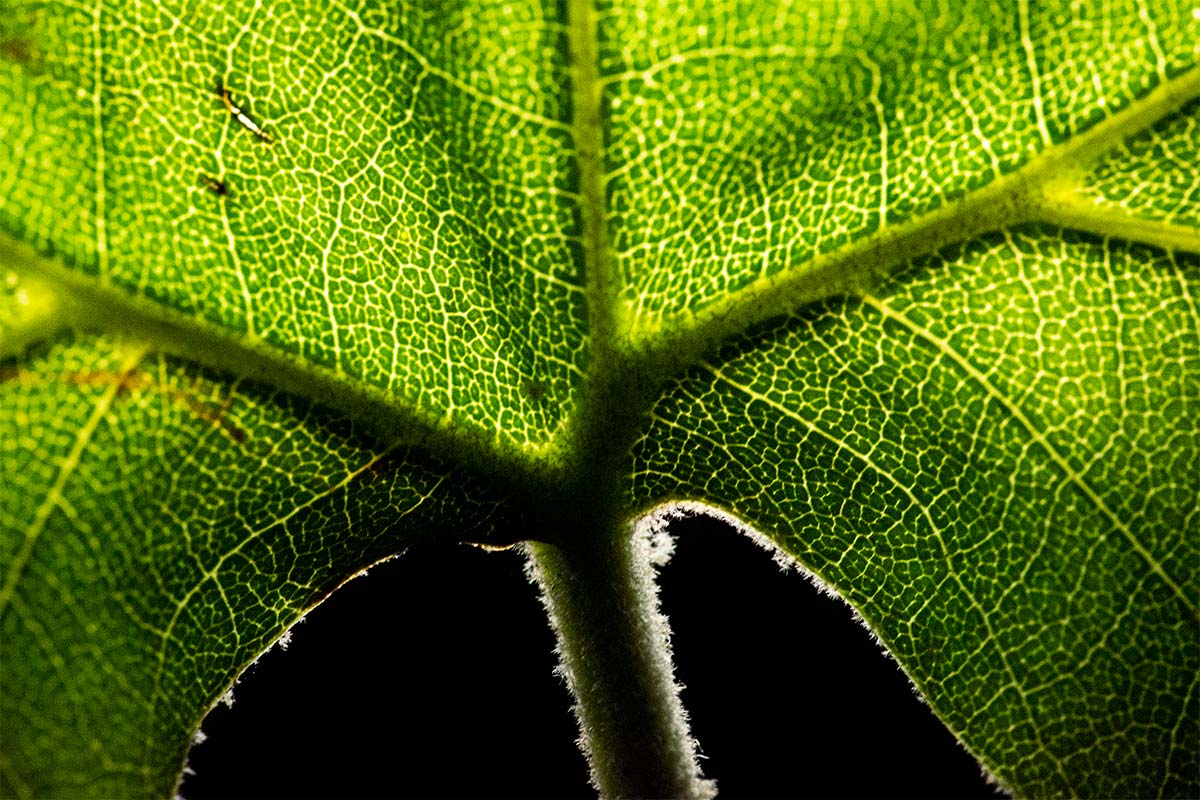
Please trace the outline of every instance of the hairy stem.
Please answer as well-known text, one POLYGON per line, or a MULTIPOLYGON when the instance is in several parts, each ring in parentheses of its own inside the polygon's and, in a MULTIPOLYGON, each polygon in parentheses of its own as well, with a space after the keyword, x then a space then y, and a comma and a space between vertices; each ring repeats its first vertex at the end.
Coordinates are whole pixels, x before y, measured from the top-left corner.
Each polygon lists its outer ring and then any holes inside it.
POLYGON ((672 672, 667 622, 659 611, 648 548, 625 525, 621 530, 587 531, 594 535, 570 535, 557 545, 536 543, 528 546, 529 570, 540 586, 556 634, 563 670, 576 701, 575 710, 581 729, 581 745, 589 759, 593 783, 604 797, 710 798, 715 794, 715 785, 701 778, 695 751, 672 672))

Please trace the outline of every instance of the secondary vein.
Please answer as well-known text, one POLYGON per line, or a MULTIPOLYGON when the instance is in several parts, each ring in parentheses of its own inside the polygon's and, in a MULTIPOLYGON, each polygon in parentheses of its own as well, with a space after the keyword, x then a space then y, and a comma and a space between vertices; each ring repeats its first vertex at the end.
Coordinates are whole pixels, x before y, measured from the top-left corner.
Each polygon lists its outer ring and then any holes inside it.
MULTIPOLYGON (((933 212, 896 225, 882 227, 869 236, 784 271, 760 279, 695 313, 671 319, 667 325, 633 325, 627 336, 633 349, 651 352, 680 366, 694 362, 701 354, 766 319, 783 316, 813 302, 840 295, 859 295, 869 292, 902 265, 956 243, 1022 223, 1091 224, 1086 217, 1064 203, 1062 198, 1080 185, 1081 177, 1096 160, 1200 95, 1200 68, 1194 68, 1163 84, 1143 98, 1069 140, 1049 148, 1017 170, 933 212)), ((1190 236, 1160 226, 1130 222, 1123 226, 1124 233, 1200 252, 1196 231, 1190 236)))
POLYGON ((881 300, 868 295, 862 298, 864 303, 881 315, 901 325, 930 344, 971 378, 991 398, 1002 406, 1027 432, 1071 483, 1076 486, 1124 538, 1152 571, 1193 616, 1200 614, 1195 603, 1182 588, 1167 572, 1163 565, 1140 541, 1126 522, 1116 514, 1082 474, 1076 470, 1018 404, 999 391, 991 380, 946 341, 881 300))
POLYGON ((85 450, 91 442, 97 428, 126 384, 126 380, 145 356, 148 349, 138 346, 129 350, 118 371, 118 377, 109 384, 98 398, 89 417, 76 434, 72 447, 60 463, 56 479, 50 487, 25 531, 25 536, 0 589, 0 615, 6 609, 51 514, 61 500, 67 483, 82 459, 85 450))
POLYGON ((59 264, 0 231, 0 259, 20 275, 31 274, 60 295, 65 322, 85 330, 104 330, 147 344, 148 349, 178 355, 238 376, 268 382, 283 390, 353 416, 382 439, 416 446, 450 463, 463 464, 506 486, 541 485, 553 467, 544 457, 550 448, 521 447, 479 430, 468 429, 422 407, 410 399, 360 381, 350 381, 332 369, 315 364, 271 346, 259 339, 248 339, 201 318, 195 318, 116 287, 104 285, 59 264))

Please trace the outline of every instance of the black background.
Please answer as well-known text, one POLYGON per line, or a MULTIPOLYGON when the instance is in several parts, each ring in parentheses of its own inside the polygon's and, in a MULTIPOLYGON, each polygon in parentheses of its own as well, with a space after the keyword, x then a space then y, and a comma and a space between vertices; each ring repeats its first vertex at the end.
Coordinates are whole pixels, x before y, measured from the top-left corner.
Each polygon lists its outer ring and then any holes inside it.
MULTIPOLYGON (((574 744, 576 732, 566 688, 554 674, 553 638, 517 552, 489 553, 468 547, 426 546, 372 569, 369 577, 351 582, 297 626, 288 651, 272 650, 236 686, 234 708, 218 707, 202 725, 209 740, 193 749, 181 794, 186 798, 348 797, 590 797, 585 763, 574 744)), ((695 517, 672 526, 678 537, 675 557, 661 574, 662 604, 671 620, 678 676, 686 687, 682 696, 705 756, 705 774, 717 779, 722 797, 996 797, 975 762, 915 695, 906 678, 839 601, 823 596, 799 574, 783 574, 766 552, 721 523, 695 517)))

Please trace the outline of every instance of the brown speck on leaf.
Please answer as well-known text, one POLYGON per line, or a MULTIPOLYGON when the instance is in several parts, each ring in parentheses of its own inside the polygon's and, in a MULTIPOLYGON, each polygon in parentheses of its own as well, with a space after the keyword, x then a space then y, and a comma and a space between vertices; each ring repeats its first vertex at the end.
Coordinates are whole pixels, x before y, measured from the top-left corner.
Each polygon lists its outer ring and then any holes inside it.
POLYGON ((522 385, 522 390, 527 398, 535 402, 541 402, 546 397, 547 391, 546 385, 539 381, 525 380, 522 385))
POLYGON ((406 464, 406 453, 393 450, 383 455, 369 466, 365 477, 368 483, 372 483, 392 475, 406 464))
MULTIPOLYGON (((124 398, 136 392, 155 391, 171 402, 184 407, 195 417, 209 423, 226 435, 236 444, 243 445, 249 437, 248 433, 227 418, 227 413, 232 404, 234 394, 227 395, 221 405, 216 407, 200 398, 199 393, 161 384, 145 371, 133 370, 122 374, 114 371, 97 370, 68 373, 58 378, 66 384, 83 387, 116 387, 116 399, 124 398)), ((11 377, 22 377, 19 371, 11 377)))
POLYGON ((19 12, 3 3, 0 7, 0 17, 4 18, 4 29, 0 34, 0 59, 21 65, 31 74, 40 74, 43 70, 45 51, 39 41, 39 35, 43 27, 41 12, 27 10, 19 12))
POLYGON ((19 36, 0 39, 0 59, 23 65, 32 71, 39 71, 43 62, 43 56, 41 50, 32 39, 19 36))

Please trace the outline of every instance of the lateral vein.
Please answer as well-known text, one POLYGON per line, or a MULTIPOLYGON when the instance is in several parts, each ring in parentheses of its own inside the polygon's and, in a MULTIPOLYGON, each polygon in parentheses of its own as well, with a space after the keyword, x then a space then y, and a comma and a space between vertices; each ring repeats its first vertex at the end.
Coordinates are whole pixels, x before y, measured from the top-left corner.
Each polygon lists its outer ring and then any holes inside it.
POLYGON ((52 512, 62 500, 66 485, 81 461, 85 450, 91 441, 97 428, 126 384, 127 379, 137 367, 148 351, 144 346, 131 347, 118 370, 118 377, 107 386, 96 401, 91 414, 77 433, 70 450, 60 463, 56 478, 36 510, 32 519, 25 531, 25 536, 0 589, 0 615, 6 609, 52 512))
POLYGON ((1080 472, 1076 470, 1025 413, 1023 409, 1000 391, 991 380, 946 341, 878 298, 867 295, 862 297, 862 302, 882 316, 899 324, 933 346, 973 380, 993 400, 1001 405, 1041 448, 1069 481, 1078 488, 1120 534, 1193 616, 1200 616, 1197 606, 1178 583, 1168 574, 1163 566, 1135 535, 1128 525, 1114 512, 1080 472))
MULTIPOLYGON (((1194 68, 1157 87, 1146 96, 1060 145, 1051 146, 1019 169, 939 209, 906 222, 882 227, 868 236, 791 268, 759 279, 700 310, 673 317, 666 323, 634 321, 626 335, 631 348, 656 353, 656 363, 690 364, 722 340, 730 339, 763 320, 790 314, 811 303, 839 295, 866 294, 904 263, 982 234, 1029 222, 1086 226, 1095 222, 1062 203, 1063 192, 1078 187, 1080 176, 1094 161, 1200 95, 1200 68, 1194 68)), ((1200 252, 1195 232, 1154 227, 1143 221, 1123 226, 1128 235, 1141 235, 1200 252)))

